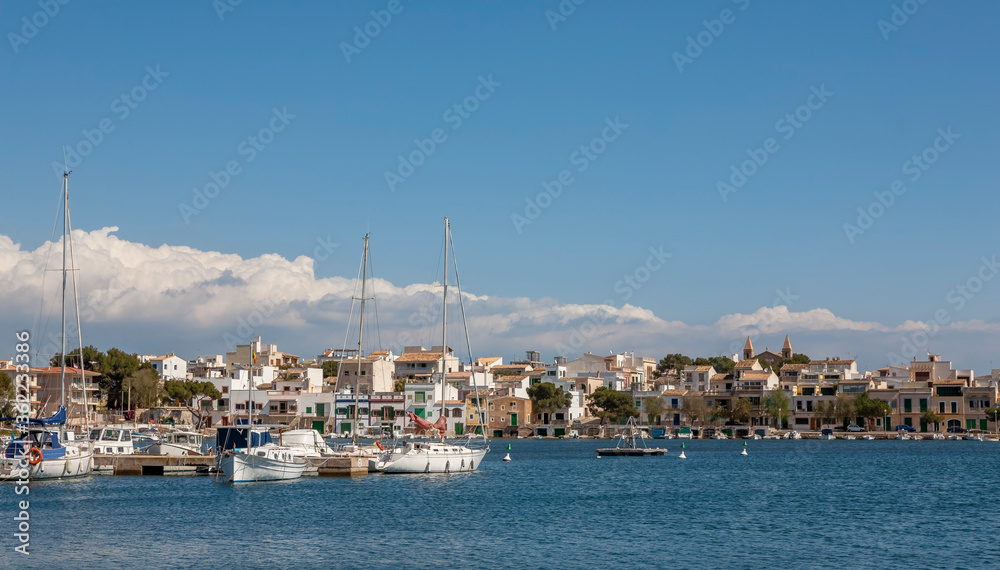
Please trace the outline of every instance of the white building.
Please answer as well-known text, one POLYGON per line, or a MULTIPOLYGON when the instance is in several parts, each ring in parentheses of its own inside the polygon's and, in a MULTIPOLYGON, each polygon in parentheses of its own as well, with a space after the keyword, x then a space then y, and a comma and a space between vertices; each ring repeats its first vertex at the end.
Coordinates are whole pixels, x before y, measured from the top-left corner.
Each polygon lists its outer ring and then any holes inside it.
POLYGON ((176 356, 172 353, 162 356, 152 357, 148 359, 158 374, 164 379, 179 380, 187 380, 187 361, 181 358, 176 356))

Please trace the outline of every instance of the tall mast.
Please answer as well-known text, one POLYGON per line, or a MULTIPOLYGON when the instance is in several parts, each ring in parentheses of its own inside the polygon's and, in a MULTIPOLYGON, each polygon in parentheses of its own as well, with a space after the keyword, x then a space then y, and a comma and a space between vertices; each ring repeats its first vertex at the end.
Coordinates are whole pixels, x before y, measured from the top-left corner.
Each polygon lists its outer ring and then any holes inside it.
MULTIPOLYGON (((65 407, 65 386, 66 364, 66 300, 68 222, 69 209, 68 202, 68 179, 69 171, 64 169, 63 200, 63 228, 62 251, 62 284, 61 307, 61 364, 60 387, 60 402, 61 406, 65 407)), ((64 426, 60 425, 60 437, 64 437, 64 426)))
POLYGON ((78 334, 79 358, 79 366, 83 399, 84 420, 83 424, 84 434, 89 434, 89 411, 87 395, 87 383, 82 340, 82 334, 81 321, 79 307, 79 301, 77 277, 77 269, 75 259, 75 252, 72 240, 72 225, 68 207, 66 208, 66 218, 69 237, 69 247, 70 259, 73 272, 73 289, 76 326, 78 334))
POLYGON ((362 267, 362 273, 359 327, 359 336, 357 358, 357 367, 355 379, 355 418, 352 443, 356 445, 358 440, 358 436, 360 417, 359 399, 362 352, 363 348, 364 318, 365 312, 366 290, 367 267, 369 234, 366 233, 364 240, 362 267))
MULTIPOLYGON (((448 246, 450 239, 450 224, 449 219, 445 216, 445 241, 444 264, 443 293, 442 361, 441 378, 441 398, 440 403, 441 407, 440 411, 441 417, 445 417, 445 396, 446 374, 447 338, 447 301, 448 279, 448 246)), ((444 432, 447 428, 447 419, 445 419, 445 429, 440 434, 442 443, 444 440, 444 432)))

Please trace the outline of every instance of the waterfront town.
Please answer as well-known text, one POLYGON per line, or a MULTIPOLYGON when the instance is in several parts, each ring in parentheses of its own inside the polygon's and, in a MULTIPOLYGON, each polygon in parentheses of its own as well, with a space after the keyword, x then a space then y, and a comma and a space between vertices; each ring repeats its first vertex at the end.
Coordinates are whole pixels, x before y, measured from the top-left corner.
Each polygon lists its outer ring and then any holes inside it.
MULTIPOLYGON (((526 351, 525 359, 506 362, 499 356, 480 357, 463 365, 452 348, 407 346, 400 355, 384 349, 359 357, 356 350, 330 349, 310 359, 282 351, 258 337, 224 355, 201 355, 189 360, 173 354, 135 356, 155 369, 153 397, 122 393, 121 406, 110 407, 99 386, 100 373, 69 367, 66 400, 72 422, 80 423, 84 409, 91 425, 104 423, 187 424, 202 429, 231 425, 252 412, 266 422, 336 436, 388 437, 422 432, 416 418, 443 425, 449 437, 484 433, 493 438, 542 437, 612 437, 620 433, 629 415, 652 437, 771 437, 784 432, 909 432, 933 434, 988 434, 997 431, 999 368, 979 377, 934 354, 903 366, 888 366, 872 371, 859 370, 856 361, 833 356, 814 359, 794 353, 787 335, 780 352, 757 352, 748 336, 742 354, 693 360, 678 354, 658 359, 626 352, 605 356, 589 353, 571 360, 558 355, 544 362, 539 351, 526 351), (165 396, 163 382, 186 382, 195 387, 185 400, 165 396), (483 405, 482 415, 477 414, 477 397, 483 405)), ((30 368, 31 407, 42 415, 54 413, 60 399, 60 369, 56 367, 30 368)), ((0 361, 0 369, 13 373, 11 361, 0 361)))

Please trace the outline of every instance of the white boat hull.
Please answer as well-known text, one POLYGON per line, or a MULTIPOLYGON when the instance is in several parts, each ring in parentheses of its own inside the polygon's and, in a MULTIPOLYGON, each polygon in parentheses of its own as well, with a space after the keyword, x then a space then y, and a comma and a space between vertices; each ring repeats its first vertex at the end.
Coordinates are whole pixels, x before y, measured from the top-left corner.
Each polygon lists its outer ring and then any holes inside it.
POLYGON ((254 453, 258 448, 251 448, 251 453, 239 452, 227 452, 217 458, 218 469, 223 473, 225 482, 237 483, 296 479, 301 477, 308 463, 303 457, 294 457, 288 452, 289 460, 265 456, 259 456, 254 453))
MULTIPOLYGON (((58 479, 88 476, 93 472, 93 456, 86 450, 82 451, 78 448, 67 446, 65 456, 60 458, 44 459, 35 465, 31 465, 26 462, 29 479, 34 480, 58 479)), ((4 458, 0 461, 0 479, 14 479, 21 478, 22 472, 20 459, 14 458, 10 459, 4 458)))
POLYGON ((411 449, 400 448, 384 456, 375 462, 375 470, 387 473, 454 473, 475 471, 481 463, 489 449, 471 449, 467 447, 442 444, 424 444, 411 449))

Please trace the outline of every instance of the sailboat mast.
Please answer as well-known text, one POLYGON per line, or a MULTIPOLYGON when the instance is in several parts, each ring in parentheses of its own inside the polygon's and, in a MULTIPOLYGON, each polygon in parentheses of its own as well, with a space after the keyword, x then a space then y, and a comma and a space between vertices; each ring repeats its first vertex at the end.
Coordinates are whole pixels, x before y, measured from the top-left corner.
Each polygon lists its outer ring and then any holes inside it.
MULTIPOLYGON (((64 169, 63 200, 63 228, 62 251, 61 328, 61 363, 60 386, 60 400, 61 406, 65 407, 65 386, 66 364, 66 300, 68 222, 69 209, 68 202, 68 179, 69 171, 64 169)), ((64 429, 62 425, 60 427, 60 437, 64 437, 64 429)))
MULTIPOLYGON (((444 264, 443 291, 443 306, 442 351, 441 386, 440 412, 441 417, 445 417, 445 397, 446 375, 447 337, 447 303, 448 281, 448 265, 449 261, 448 254, 448 246, 450 239, 450 220, 445 216, 445 241, 444 264)), ((445 429, 440 434, 442 443, 444 440, 444 433, 447 428, 447 420, 445 420, 445 429)))
POLYGON ((365 313, 366 290, 367 268, 369 234, 366 233, 364 240, 362 267, 362 273, 359 326, 359 335, 357 359, 357 367, 355 379, 355 417, 352 443, 357 444, 360 418, 359 400, 362 352, 363 348, 364 319, 365 313))
POLYGON ((79 305, 78 285, 75 256, 75 252, 72 240, 72 224, 68 207, 66 213, 67 227, 69 235, 69 249, 71 265, 73 270, 73 290, 76 325, 78 334, 79 358, 79 366, 82 391, 82 402, 84 413, 84 420, 83 424, 84 434, 89 434, 89 409, 87 395, 87 384, 82 339, 82 332, 79 305))

